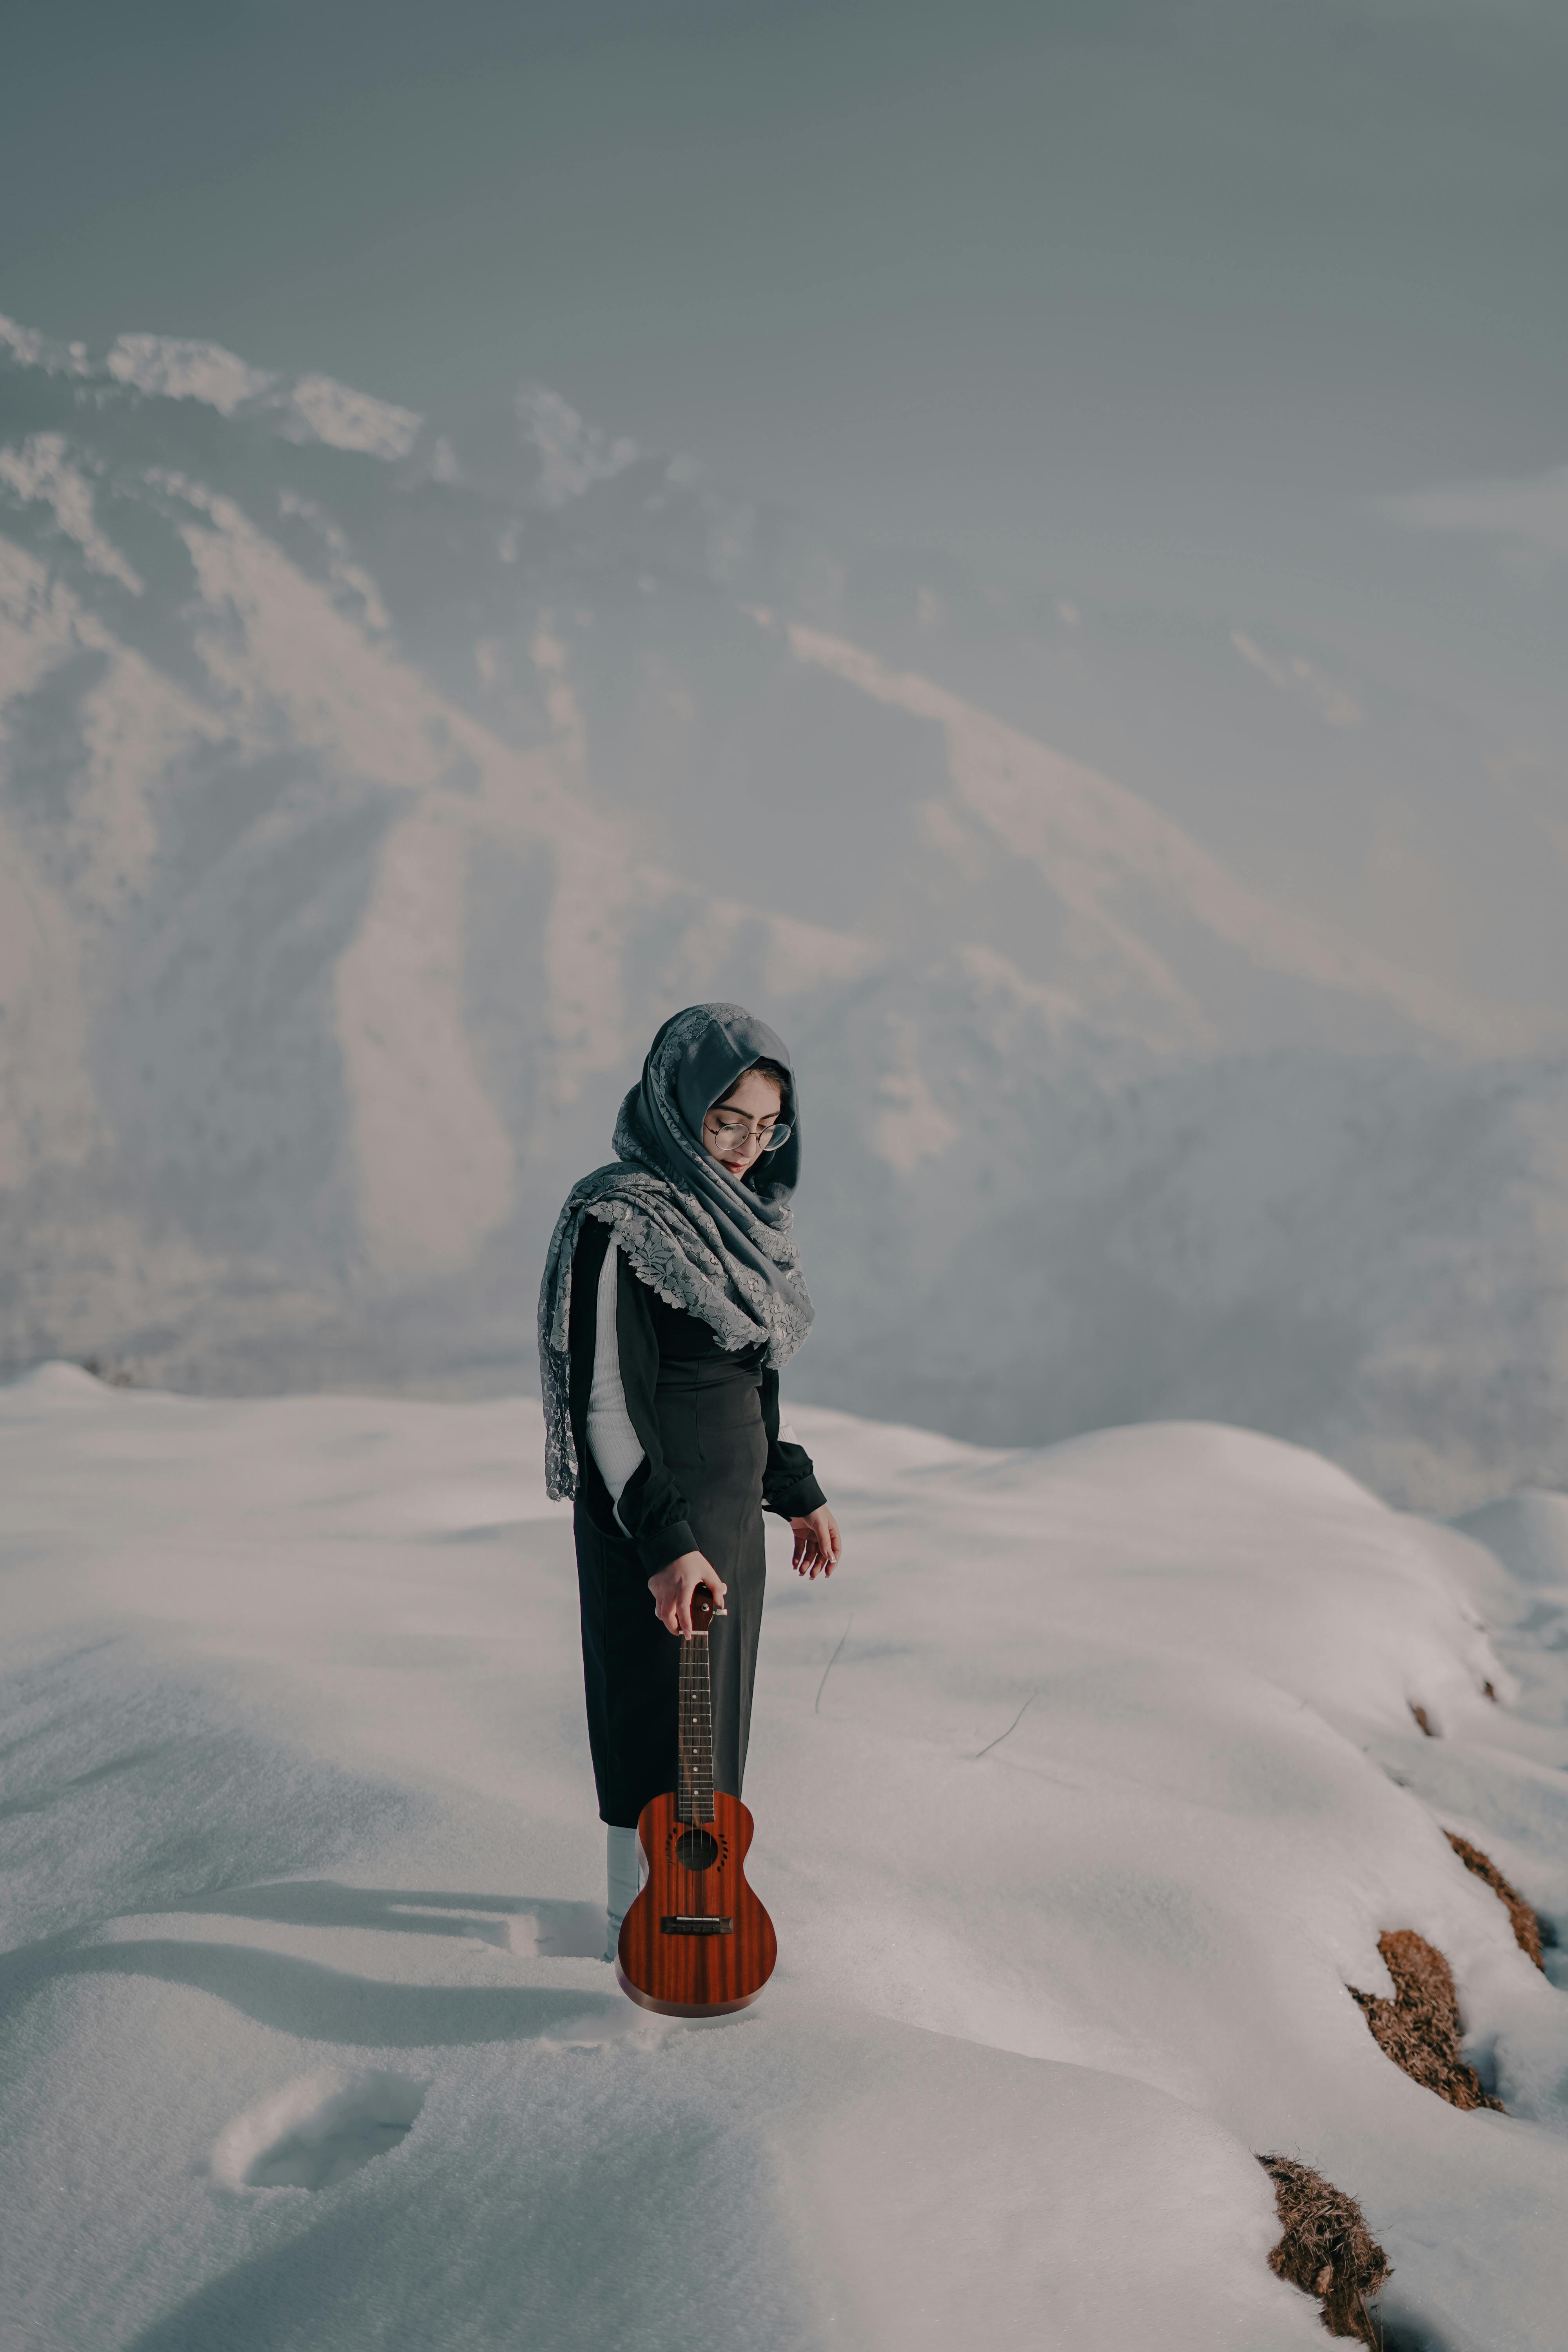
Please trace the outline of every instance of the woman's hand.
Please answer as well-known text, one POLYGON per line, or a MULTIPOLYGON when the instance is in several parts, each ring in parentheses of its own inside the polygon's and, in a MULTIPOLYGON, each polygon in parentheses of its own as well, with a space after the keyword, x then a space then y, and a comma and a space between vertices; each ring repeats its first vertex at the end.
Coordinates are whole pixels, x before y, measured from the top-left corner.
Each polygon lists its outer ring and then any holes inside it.
POLYGON ((698 1585, 706 1584, 713 1594, 715 1609, 723 1612, 727 1588, 699 1549, 678 1557, 647 1580, 658 1621, 673 1634, 691 1633, 690 1599, 698 1585))
POLYGON ((830 1577, 841 1556, 842 1538, 833 1513, 825 1504, 806 1517, 791 1518, 795 1547, 792 1566, 797 1573, 815 1579, 819 1572, 830 1577))

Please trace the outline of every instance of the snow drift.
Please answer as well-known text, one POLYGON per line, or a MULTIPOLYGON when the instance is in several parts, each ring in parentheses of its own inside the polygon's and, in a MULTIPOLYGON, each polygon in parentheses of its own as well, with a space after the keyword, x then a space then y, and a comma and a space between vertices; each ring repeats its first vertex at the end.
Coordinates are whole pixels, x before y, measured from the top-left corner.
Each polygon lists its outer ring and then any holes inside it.
POLYGON ((1548 1922, 1568 1920, 1568 1699, 1559 1633, 1568 1591, 1537 1543, 1523 1574, 1464 1534, 1394 1512, 1324 1459, 1212 1424, 1112 1431, 1037 1453, 985 1449, 809 1407, 795 1412, 847 1530, 847 1566, 829 1586, 797 1587, 775 1558, 747 1796, 759 1822, 752 1876, 780 1931, 779 1973, 758 2008, 721 2028, 666 2027, 623 2000, 600 1961, 603 1848, 582 1721, 569 1525, 542 1496, 537 1407, 317 1398, 215 1402, 110 1389, 55 1365, 0 1391, 5 1915, 2 2305, 21 2334, 114 2352, 502 2345, 1152 2343, 1191 2352, 1321 2344, 1315 2304, 1268 2267, 1279 2227, 1259 2151, 1307 2162, 1359 2201, 1395 2271, 1381 2305, 1401 2345, 1458 2352, 1553 2352, 1561 2338, 1568 2030, 1561 1990, 1518 1949, 1504 1904, 1451 1850, 1446 1831, 1481 1845, 1548 1922), (1468 2057, 1507 2113, 1462 2113, 1409 2080, 1379 2050, 1347 1988, 1388 1996, 1379 1936, 1415 1932, 1453 1968, 1468 2057))

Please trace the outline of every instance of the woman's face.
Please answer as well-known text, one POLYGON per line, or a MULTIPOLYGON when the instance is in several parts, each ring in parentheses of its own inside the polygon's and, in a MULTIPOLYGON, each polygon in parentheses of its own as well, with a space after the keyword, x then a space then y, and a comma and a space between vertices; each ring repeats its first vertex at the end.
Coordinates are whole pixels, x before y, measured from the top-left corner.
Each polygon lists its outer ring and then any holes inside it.
POLYGON ((743 1177, 761 1154, 782 1111, 782 1097, 777 1082, 758 1072, 747 1071, 721 1101, 710 1108, 704 1118, 702 1133, 705 1149, 736 1179, 743 1177))

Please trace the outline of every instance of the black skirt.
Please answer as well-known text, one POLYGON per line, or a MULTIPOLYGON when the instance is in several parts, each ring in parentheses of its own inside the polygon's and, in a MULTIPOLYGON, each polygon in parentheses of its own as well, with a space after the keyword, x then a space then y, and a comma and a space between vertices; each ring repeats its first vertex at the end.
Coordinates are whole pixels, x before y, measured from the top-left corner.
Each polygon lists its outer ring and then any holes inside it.
MULTIPOLYGON (((657 1410, 666 1465, 684 1495, 695 1543, 727 1585, 726 1615, 714 1621, 710 1636, 715 1785, 739 1798, 746 1757, 765 1575, 762 1486, 768 1451, 756 1370, 721 1361, 705 1364, 662 1363, 658 1380, 657 1410)), ((581 1498, 574 1513, 587 1718, 601 1819, 613 1825, 634 1827, 647 1802, 677 1786, 676 1722, 681 1637, 670 1635, 655 1616, 647 1570, 633 1543, 596 1526, 581 1498)))

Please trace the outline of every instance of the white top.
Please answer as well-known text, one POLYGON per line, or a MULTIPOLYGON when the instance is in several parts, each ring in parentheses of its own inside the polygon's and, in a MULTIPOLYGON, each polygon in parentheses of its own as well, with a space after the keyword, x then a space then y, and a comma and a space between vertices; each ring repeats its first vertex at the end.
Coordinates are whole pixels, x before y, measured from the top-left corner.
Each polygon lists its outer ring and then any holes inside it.
POLYGON ((621 1523, 617 1504, 626 1486, 646 1457, 629 1418, 619 1366, 616 1319, 618 1250, 612 1238, 605 1252, 597 1289, 594 1370, 587 1412, 586 1433, 589 1447, 615 1506, 617 1523, 621 1523))

